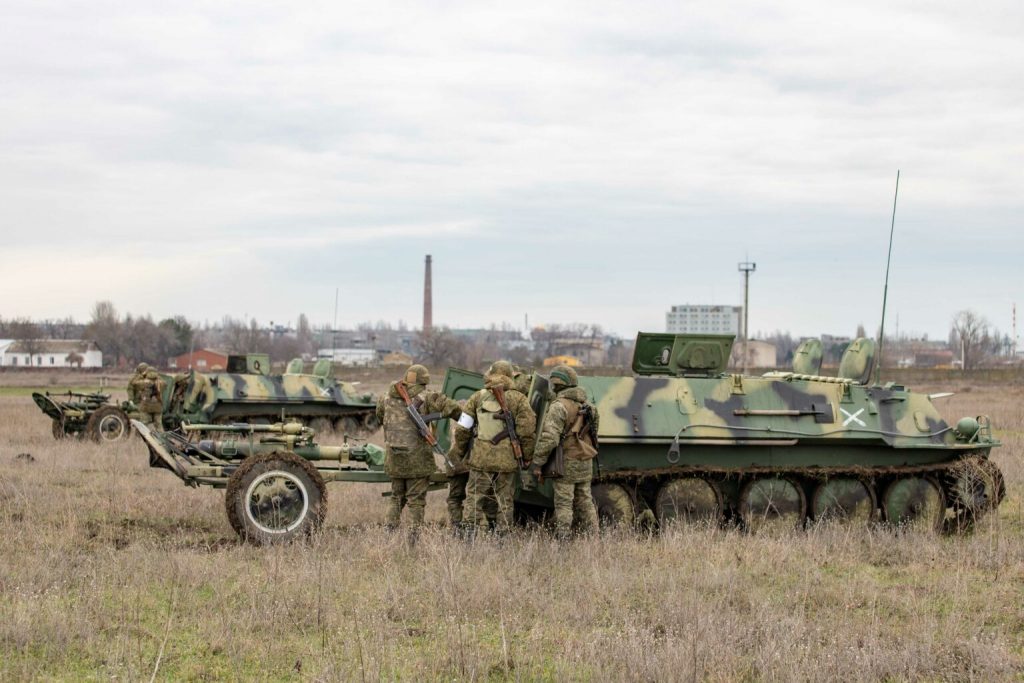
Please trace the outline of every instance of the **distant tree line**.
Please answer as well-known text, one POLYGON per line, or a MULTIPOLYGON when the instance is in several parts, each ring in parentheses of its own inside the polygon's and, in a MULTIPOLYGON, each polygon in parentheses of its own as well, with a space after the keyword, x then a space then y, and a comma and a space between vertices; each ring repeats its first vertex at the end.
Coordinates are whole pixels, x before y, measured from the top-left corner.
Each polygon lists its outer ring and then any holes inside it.
MULTIPOLYGON (((266 353, 279 363, 296 357, 313 358, 319 349, 352 346, 383 351, 406 351, 417 361, 436 367, 456 366, 480 370, 496 359, 506 359, 525 367, 540 367, 545 358, 554 356, 567 339, 600 347, 604 366, 628 366, 632 355, 632 340, 623 340, 607 334, 599 324, 561 323, 534 328, 526 334, 505 324, 477 330, 454 330, 443 326, 413 332, 401 321, 396 325, 383 321, 361 323, 349 330, 334 330, 326 326, 313 328, 305 314, 300 314, 294 325, 259 325, 256 320, 225 316, 216 324, 197 325, 180 314, 156 321, 150 316, 121 315, 111 301, 96 302, 86 323, 80 323, 69 317, 36 321, 25 318, 0 319, 0 338, 19 340, 28 355, 38 355, 46 339, 85 339, 96 342, 104 354, 105 366, 127 366, 144 361, 164 368, 170 358, 207 347, 227 353, 266 353)), ((984 317, 971 310, 960 311, 953 316, 946 347, 966 370, 1010 361, 1014 350, 1013 340, 989 324, 984 317)), ((801 340, 782 329, 752 337, 775 345, 778 366, 788 367, 801 340)), ((886 335, 886 366, 895 365, 898 355, 910 345, 935 342, 908 339, 904 336, 886 335)), ((824 365, 838 365, 849 339, 824 336, 823 341, 824 365)), ((868 336, 863 325, 858 325, 854 336, 868 336)))

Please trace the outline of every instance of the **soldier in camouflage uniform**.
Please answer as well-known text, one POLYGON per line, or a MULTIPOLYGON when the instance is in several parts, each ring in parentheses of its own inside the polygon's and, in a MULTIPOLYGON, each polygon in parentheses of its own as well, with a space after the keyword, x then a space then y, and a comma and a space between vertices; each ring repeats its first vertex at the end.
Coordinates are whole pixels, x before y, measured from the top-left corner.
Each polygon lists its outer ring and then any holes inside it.
POLYGON ((408 505, 410 511, 412 530, 411 540, 415 540, 419 528, 423 523, 429 478, 436 470, 432 448, 421 435, 407 410, 407 405, 397 389, 399 382, 404 386, 414 406, 427 421, 448 418, 457 419, 461 414, 460 404, 438 392, 428 391, 429 373, 424 366, 417 364, 409 367, 401 381, 393 383, 377 402, 376 413, 378 421, 383 424, 386 445, 385 472, 391 479, 392 489, 385 523, 391 530, 398 527, 403 508, 408 505))
POLYGON ((578 385, 577 375, 573 369, 564 365, 558 365, 550 373, 550 384, 557 397, 548 405, 541 433, 537 441, 532 472, 539 479, 543 467, 559 445, 563 449, 565 468, 564 476, 553 479, 556 534, 561 540, 569 537, 574 515, 581 531, 597 530, 597 515, 591 492, 591 484, 593 473, 593 460, 597 452, 596 436, 599 424, 599 415, 596 407, 588 401, 585 393, 578 385), (590 406, 591 424, 586 423, 584 406, 590 406))
POLYGON ((142 398, 138 394, 139 389, 145 381, 145 376, 150 367, 147 363, 142 362, 138 364, 133 374, 128 383, 127 390, 128 400, 137 405, 142 398))
POLYGON ((464 460, 468 451, 469 473, 462 525, 471 536, 478 527, 487 525, 484 505, 488 499, 493 499, 497 506, 496 529, 503 534, 509 530, 513 522, 513 497, 518 466, 505 424, 501 417, 501 409, 493 389, 503 389, 506 402, 514 420, 515 428, 526 462, 532 456, 536 425, 536 417, 526 397, 513 389, 513 372, 511 364, 506 361, 496 361, 485 374, 485 388, 473 394, 463 408, 463 418, 455 428, 450 457, 464 460))
POLYGON ((163 393, 166 387, 166 383, 155 370, 150 369, 145 372, 144 378, 136 383, 136 390, 139 409, 141 414, 140 421, 154 429, 162 430, 163 426, 162 418, 163 408, 163 393))

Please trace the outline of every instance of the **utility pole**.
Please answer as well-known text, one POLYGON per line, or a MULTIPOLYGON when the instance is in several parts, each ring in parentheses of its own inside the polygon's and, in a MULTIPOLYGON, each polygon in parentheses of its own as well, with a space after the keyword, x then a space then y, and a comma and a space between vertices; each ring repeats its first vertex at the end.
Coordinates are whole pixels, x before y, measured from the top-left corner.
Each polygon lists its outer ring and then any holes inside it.
POLYGON ((742 363, 741 370, 742 374, 746 374, 748 362, 748 336, 749 308, 749 282, 750 274, 756 270, 756 263, 747 261, 738 263, 738 270, 744 274, 744 294, 742 336, 742 363))

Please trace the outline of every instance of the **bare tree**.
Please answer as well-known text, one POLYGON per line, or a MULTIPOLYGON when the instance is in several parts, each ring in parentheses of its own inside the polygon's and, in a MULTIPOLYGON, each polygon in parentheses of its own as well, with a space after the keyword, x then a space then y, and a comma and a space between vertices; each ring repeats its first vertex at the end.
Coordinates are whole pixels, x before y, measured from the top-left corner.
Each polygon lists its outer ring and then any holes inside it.
POLYGON ((36 356, 43 351, 45 345, 45 341, 41 339, 42 333, 39 327, 28 318, 22 318, 11 321, 8 325, 8 332, 13 339, 17 340, 22 351, 29 356, 29 366, 36 364, 36 356))
POLYGON ((434 327, 427 330, 421 331, 417 336, 417 345, 419 349, 418 360, 434 367, 462 364, 465 354, 465 344, 446 327, 434 327))
POLYGON ((956 313, 952 321, 951 336, 951 344, 955 347, 959 347, 961 353, 962 369, 966 370, 976 366, 983 357, 984 347, 988 345, 988 321, 976 312, 968 309, 956 313))
POLYGON ((87 326, 85 333, 88 338, 95 341, 104 354, 104 365, 117 365, 124 352, 125 348, 123 330, 116 308, 110 301, 98 301, 93 308, 90 322, 87 326))

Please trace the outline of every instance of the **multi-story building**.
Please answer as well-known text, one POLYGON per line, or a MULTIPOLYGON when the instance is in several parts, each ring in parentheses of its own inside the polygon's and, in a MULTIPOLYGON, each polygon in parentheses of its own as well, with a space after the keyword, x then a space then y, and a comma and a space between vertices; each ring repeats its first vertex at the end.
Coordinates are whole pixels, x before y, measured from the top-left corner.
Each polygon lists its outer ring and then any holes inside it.
POLYGON ((694 305, 687 304, 674 306, 666 313, 666 331, 670 333, 703 334, 728 334, 739 335, 741 330, 742 307, 738 306, 712 305, 694 305))

